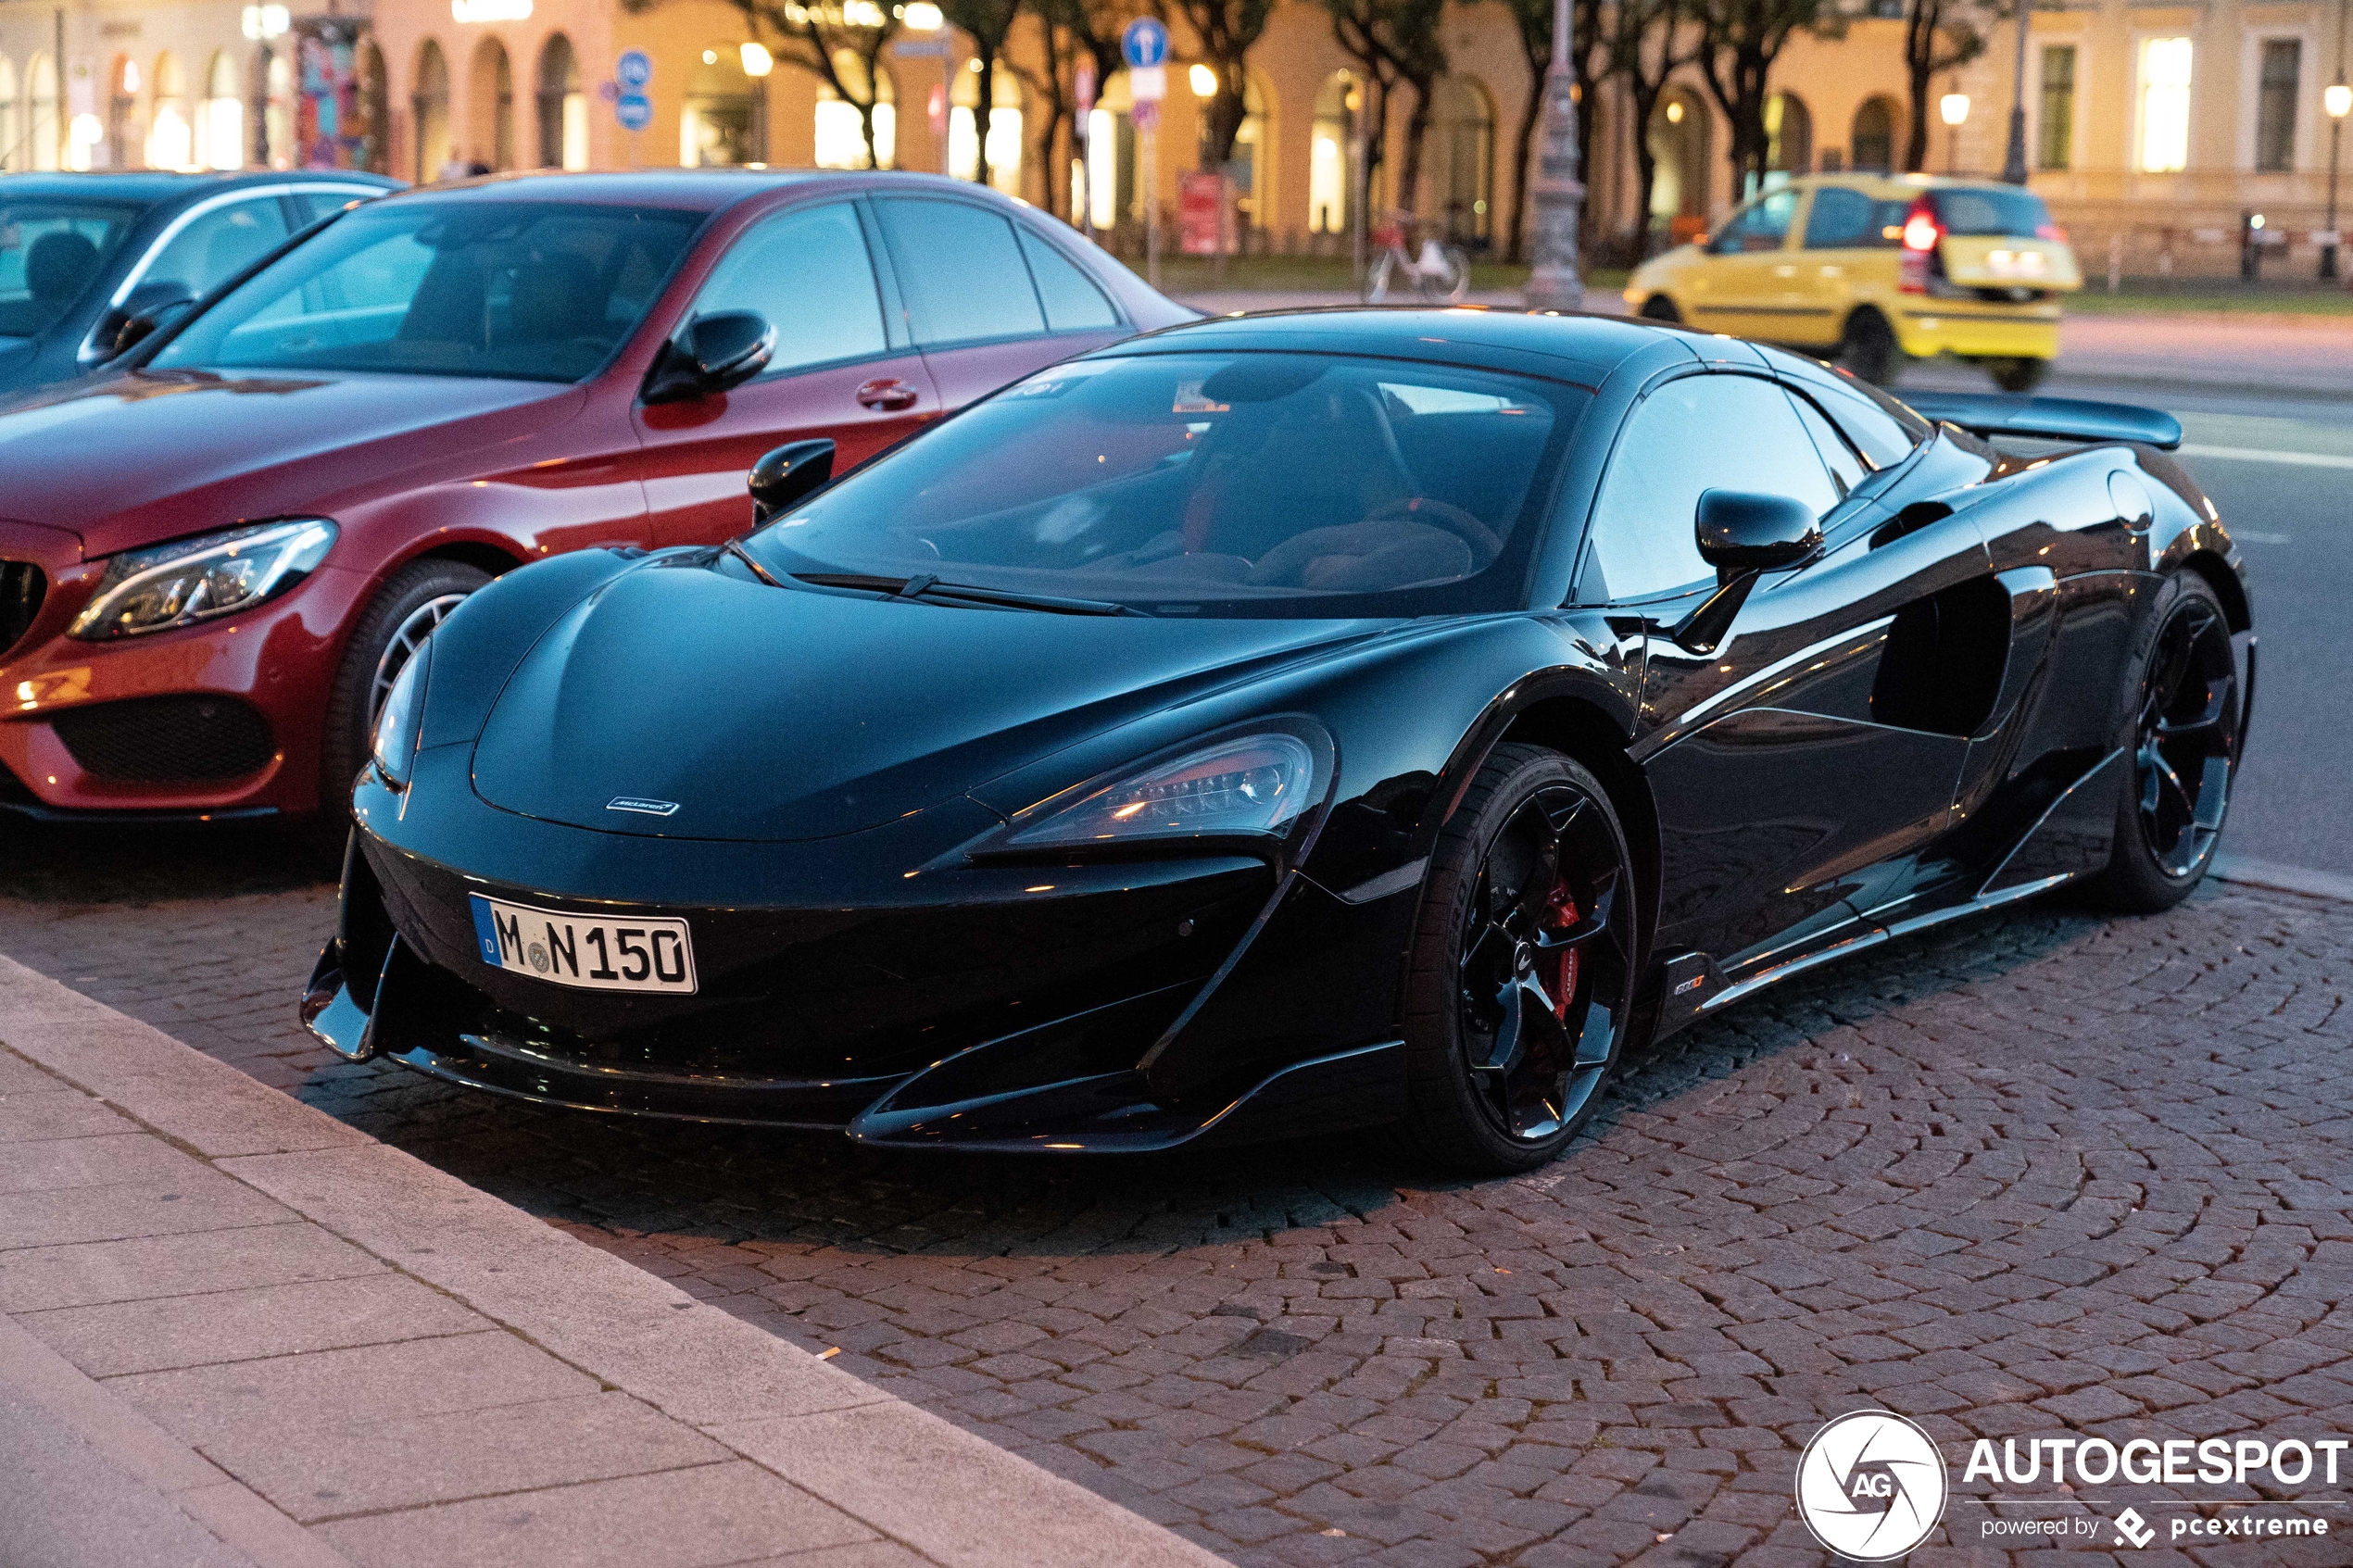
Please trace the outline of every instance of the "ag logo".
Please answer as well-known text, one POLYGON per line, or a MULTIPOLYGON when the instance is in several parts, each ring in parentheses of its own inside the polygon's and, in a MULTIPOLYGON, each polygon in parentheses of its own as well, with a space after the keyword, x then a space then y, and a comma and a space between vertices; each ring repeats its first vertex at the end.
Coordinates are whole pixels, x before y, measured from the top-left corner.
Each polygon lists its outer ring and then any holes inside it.
POLYGON ((1903 1556, 1922 1542, 1940 1522, 1946 1502, 1947 1476, 1940 1453, 1926 1434, 1910 1421, 1889 1412, 1867 1410, 1837 1418, 1818 1432, 1801 1457, 1796 1486, 1797 1511, 1811 1532, 1830 1551, 1861 1562, 1881 1562, 1903 1556))

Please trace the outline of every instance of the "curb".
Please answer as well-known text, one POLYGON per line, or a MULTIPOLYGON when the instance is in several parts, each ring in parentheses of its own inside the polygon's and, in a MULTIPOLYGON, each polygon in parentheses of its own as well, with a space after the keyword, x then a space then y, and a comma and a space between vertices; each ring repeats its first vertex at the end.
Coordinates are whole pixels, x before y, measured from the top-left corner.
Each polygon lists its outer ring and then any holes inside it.
POLYGON ((2208 874, 2218 881, 2353 903, 2353 876, 2238 857, 2217 855, 2208 874))
POLYGON ((1218 1568, 1221 1560, 1176 1534, 686 1294, 650 1274, 3 956, 0 960, 0 1036, 10 1048, 398 1272, 442 1292, 580 1371, 648 1404, 945 1568, 1090 1568, 1111 1562, 1148 1568, 1218 1568))

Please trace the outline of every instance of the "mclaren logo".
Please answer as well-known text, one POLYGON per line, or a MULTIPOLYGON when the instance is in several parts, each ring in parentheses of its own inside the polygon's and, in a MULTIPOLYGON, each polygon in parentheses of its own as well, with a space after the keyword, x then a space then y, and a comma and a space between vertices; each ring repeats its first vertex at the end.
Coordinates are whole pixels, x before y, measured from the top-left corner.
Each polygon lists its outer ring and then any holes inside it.
POLYGON ((677 802, 637 797, 623 796, 615 797, 608 803, 606 810, 630 812, 665 818, 673 814, 680 809, 677 802))
POLYGON ((1911 1422, 1889 1412, 1867 1410, 1835 1419, 1818 1432, 1801 1457, 1795 1496, 1801 1517, 1821 1544, 1837 1555, 1863 1562, 1880 1562, 1900 1557, 1920 1544, 1939 1524, 1946 1503, 1947 1477, 1941 1455, 1928 1436, 1911 1422))

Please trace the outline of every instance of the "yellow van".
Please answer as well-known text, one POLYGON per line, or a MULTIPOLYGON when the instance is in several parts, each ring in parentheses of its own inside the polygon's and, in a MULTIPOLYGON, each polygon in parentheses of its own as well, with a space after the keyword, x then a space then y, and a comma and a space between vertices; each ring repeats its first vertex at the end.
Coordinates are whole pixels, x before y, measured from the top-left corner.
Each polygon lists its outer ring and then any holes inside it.
POLYGON ((1737 208, 1715 232, 1649 261, 1632 273, 1623 297, 1639 315, 1806 349, 1878 383, 1890 380, 1905 358, 1945 355, 1982 364, 2004 390, 2028 391, 2040 382, 2057 351, 2059 295, 2082 287, 2073 250, 2040 197, 2018 186, 1957 179, 1856 173, 1802 177, 1762 194, 1737 208))

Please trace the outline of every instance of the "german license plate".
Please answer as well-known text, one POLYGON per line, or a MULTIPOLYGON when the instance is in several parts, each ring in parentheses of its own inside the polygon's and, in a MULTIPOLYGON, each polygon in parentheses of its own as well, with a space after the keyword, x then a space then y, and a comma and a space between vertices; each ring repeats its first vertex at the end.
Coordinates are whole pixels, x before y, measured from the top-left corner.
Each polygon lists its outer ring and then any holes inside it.
POLYGON ((643 917, 610 918, 552 910, 471 895, 471 902, 481 958, 492 967, 571 987, 621 991, 694 994, 697 985, 688 924, 684 920, 643 917))

